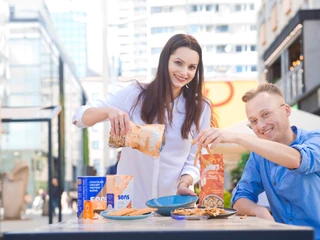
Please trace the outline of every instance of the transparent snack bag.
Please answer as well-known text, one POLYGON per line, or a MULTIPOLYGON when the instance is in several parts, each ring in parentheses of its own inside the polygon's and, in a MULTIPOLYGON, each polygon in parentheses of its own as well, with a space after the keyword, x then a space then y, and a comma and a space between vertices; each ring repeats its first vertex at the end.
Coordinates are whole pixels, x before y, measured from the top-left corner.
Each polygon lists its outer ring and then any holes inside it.
POLYGON ((130 122, 131 126, 131 131, 123 137, 119 137, 115 135, 110 133, 109 142, 109 146, 113 148, 126 147, 130 147, 148 155, 154 157, 159 157, 161 151, 165 143, 165 139, 164 135, 165 125, 163 124, 152 124, 140 125, 130 122))

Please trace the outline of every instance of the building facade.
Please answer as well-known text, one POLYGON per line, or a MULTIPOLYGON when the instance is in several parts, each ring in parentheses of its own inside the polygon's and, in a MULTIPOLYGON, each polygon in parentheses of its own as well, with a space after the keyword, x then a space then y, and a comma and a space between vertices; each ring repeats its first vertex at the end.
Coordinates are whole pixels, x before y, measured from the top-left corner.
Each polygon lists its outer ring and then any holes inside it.
POLYGON ((319 77, 320 71, 318 61, 320 57, 319 41, 320 31, 320 1, 314 0, 305 1, 305 0, 275 0, 271 1, 263 1, 258 14, 258 25, 259 33, 258 48, 259 62, 258 60, 259 82, 265 81, 277 84, 281 88, 284 93, 286 102, 291 105, 308 112, 320 115, 320 84, 319 77))
MULTIPOLYGON (((6 102, 8 91, 7 85, 8 79, 10 75, 8 60, 9 56, 8 39, 7 23, 9 19, 9 6, 7 0, 0 0, 0 121, 1 119, 1 107, 3 102, 6 102)), ((2 129, 1 124, 1 120, 0 122, 0 139, 1 137, 2 129)), ((0 144, 0 151, 1 149, 1 142, 0 144)))
MULTIPOLYGON (((8 0, 10 12, 9 21, 7 25, 9 34, 8 40, 10 77, 8 81, 9 92, 7 100, 2 106, 7 108, 22 107, 46 107, 60 105, 62 109, 62 120, 61 125, 63 133, 60 139, 62 143, 62 155, 60 160, 63 164, 63 184, 66 190, 71 187, 77 176, 82 175, 84 171, 84 140, 83 133, 71 125, 72 115, 77 107, 87 101, 84 91, 76 76, 73 64, 60 41, 50 19, 46 6, 43 1, 31 1, 8 0)), ((7 130, 2 136, 1 169, 4 171, 11 170, 16 161, 23 160, 28 162, 30 170, 28 189, 28 194, 35 196, 40 187, 47 190, 48 174, 47 170, 48 162, 47 156, 48 150, 48 127, 42 123, 27 122, 29 123, 7 123, 3 124, 7 130)), ((52 131, 53 146, 52 151, 54 157, 53 166, 53 176, 57 176, 57 169, 56 165, 58 154, 58 131, 52 131)), ((57 126, 57 118, 51 125, 57 126)))
POLYGON ((87 22, 87 16, 86 12, 70 11, 53 12, 50 12, 50 17, 57 32, 65 48, 72 59, 75 65, 76 73, 79 78, 87 76, 87 22))
POLYGON ((224 1, 212 0, 208 1, 186 0, 173 1, 139 0, 119 0, 111 6, 114 12, 118 12, 113 21, 118 28, 115 33, 118 37, 119 59, 120 64, 119 71, 119 76, 145 76, 147 81, 151 81, 157 69, 159 56, 163 46, 172 35, 179 33, 193 34, 202 46, 206 81, 225 80, 233 81, 236 80, 256 80, 257 76, 256 25, 256 13, 261 1, 247 0, 246 1, 240 0, 224 1))
POLYGON ((148 2, 149 21, 148 28, 148 35, 150 51, 149 57, 151 64, 148 74, 152 77, 156 70, 160 51, 171 35, 178 33, 187 33, 193 35, 202 46, 205 77, 206 81, 225 80, 231 81, 240 80, 256 80, 256 61, 257 57, 256 46, 256 12, 259 5, 259 1, 216 1, 218 0, 204 1, 191 0, 185 1, 158 1, 152 0, 148 2))

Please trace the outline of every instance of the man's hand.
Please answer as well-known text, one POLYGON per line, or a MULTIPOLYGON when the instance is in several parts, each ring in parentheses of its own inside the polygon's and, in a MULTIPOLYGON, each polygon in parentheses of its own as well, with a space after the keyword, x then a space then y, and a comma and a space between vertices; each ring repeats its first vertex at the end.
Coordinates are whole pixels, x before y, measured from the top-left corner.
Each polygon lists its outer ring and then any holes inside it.
POLYGON ((211 144, 211 148, 213 148, 219 143, 234 143, 236 140, 236 133, 226 130, 215 128, 212 128, 208 129, 202 130, 196 138, 195 141, 199 143, 198 144, 204 147, 206 147, 210 144, 211 144))

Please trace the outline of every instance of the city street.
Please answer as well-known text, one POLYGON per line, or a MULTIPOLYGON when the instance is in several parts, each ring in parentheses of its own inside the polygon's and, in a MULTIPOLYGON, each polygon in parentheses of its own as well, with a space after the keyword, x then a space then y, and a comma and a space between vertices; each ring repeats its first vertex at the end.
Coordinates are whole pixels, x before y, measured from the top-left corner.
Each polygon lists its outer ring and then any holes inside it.
MULTIPOLYGON (((22 220, 5 220, 1 219, 0 222, 0 239, 3 239, 2 236, 4 232, 12 231, 16 231, 31 230, 48 224, 48 216, 42 216, 42 211, 35 211, 31 209, 27 209, 25 215, 24 215, 22 220)), ((76 218, 76 212, 72 211, 72 209, 63 209, 62 214, 62 221, 65 221, 72 218, 76 218)), ((53 223, 55 223, 59 220, 57 215, 53 217, 53 223)), ((2 210, 4 209, 0 208, 0 217, 2 218, 3 214, 2 210)))

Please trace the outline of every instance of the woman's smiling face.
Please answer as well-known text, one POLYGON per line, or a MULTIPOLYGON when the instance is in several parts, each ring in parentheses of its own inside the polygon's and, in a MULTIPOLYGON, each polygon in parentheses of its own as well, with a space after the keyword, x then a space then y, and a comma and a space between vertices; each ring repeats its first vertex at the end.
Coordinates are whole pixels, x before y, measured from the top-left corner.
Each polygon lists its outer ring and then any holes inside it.
POLYGON ((171 82, 172 86, 173 92, 174 97, 177 97, 180 93, 181 89, 187 84, 192 81, 196 73, 199 60, 199 54, 195 51, 187 47, 180 47, 175 50, 170 56, 168 64, 168 69, 171 82))

